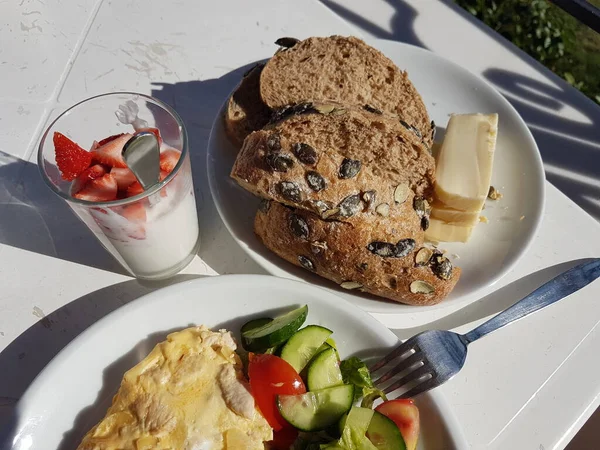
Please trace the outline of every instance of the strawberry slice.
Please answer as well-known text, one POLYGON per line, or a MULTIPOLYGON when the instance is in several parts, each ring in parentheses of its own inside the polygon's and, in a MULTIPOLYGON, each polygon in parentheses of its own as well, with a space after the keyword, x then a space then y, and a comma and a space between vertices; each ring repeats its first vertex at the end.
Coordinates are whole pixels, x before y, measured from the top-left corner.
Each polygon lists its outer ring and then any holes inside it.
POLYGON ((179 160, 181 153, 174 149, 167 149, 160 153, 160 169, 165 172, 170 173, 174 168, 179 160))
POLYGON ((102 177, 106 172, 105 168, 101 165, 97 164, 89 167, 76 178, 72 184, 71 189, 71 196, 79 192, 92 180, 102 177))
POLYGON ((150 127, 151 128, 145 128, 136 130, 136 132, 150 132, 154 134, 157 138, 159 146, 159 147, 162 145, 163 141, 159 131, 158 128, 154 128, 150 127))
POLYGON ((73 196, 76 198, 89 201, 100 202, 115 200, 117 195, 117 182, 113 175, 108 173, 99 178, 91 180, 78 192, 73 196))
POLYGON ((102 146, 124 135, 126 133, 119 133, 121 134, 116 134, 103 139, 98 142, 98 146, 102 146))
POLYGON ((119 192, 120 191, 125 191, 134 183, 138 181, 132 171, 128 168, 113 167, 110 172, 115 178, 117 182, 119 192))
POLYGON ((117 137, 114 139, 95 149, 92 153, 94 160, 112 167, 127 168, 127 166, 121 155, 122 150, 125 144, 133 135, 127 133, 117 137))
POLYGON ((128 187, 126 197, 131 197, 142 193, 144 190, 140 183, 136 181, 128 187))
POLYGON ((55 157, 56 163, 61 173, 62 179, 69 181, 73 180, 90 166, 92 159, 92 155, 64 135, 58 132, 54 132, 53 139, 55 150, 55 157))

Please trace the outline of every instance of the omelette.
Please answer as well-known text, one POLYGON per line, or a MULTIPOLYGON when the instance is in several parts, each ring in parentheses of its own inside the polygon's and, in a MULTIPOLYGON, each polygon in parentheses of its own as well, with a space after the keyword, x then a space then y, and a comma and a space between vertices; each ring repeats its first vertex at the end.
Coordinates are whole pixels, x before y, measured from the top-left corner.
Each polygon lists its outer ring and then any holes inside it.
POLYGON ((241 361, 236 352, 236 344, 230 332, 223 330, 214 332, 202 325, 170 334, 164 342, 157 344, 150 354, 137 365, 125 373, 119 389, 105 417, 85 435, 77 450, 179 450, 264 449, 266 441, 272 440, 272 430, 257 408, 243 374, 241 361))

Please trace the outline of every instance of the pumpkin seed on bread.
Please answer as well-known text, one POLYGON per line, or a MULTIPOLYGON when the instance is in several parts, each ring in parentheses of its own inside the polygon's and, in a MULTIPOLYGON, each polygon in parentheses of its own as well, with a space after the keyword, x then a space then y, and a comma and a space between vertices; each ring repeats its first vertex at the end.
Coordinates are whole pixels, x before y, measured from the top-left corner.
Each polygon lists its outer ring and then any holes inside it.
MULTIPOLYGON (((248 136, 232 168, 231 175, 241 186, 259 196, 300 208, 305 201, 323 201, 336 205, 349 195, 374 190, 378 192, 387 191, 401 184, 407 184, 416 195, 428 198, 432 195, 435 169, 435 161, 423 144, 394 117, 370 112, 362 108, 320 103, 306 103, 295 109, 293 114, 276 116, 279 120, 248 136)), ((380 197, 378 202, 394 203, 380 197)))
POLYGON ((428 260, 417 263, 417 257, 423 247, 423 236, 418 221, 400 222, 396 218, 373 215, 351 218, 344 222, 323 220, 311 212, 286 207, 272 200, 257 212, 253 230, 266 247, 287 261, 311 271, 336 283, 346 289, 356 289, 399 302, 414 305, 431 305, 441 302, 454 287, 460 276, 460 269, 454 266, 439 252, 432 250, 428 260), (439 269, 442 264, 445 270, 439 269))

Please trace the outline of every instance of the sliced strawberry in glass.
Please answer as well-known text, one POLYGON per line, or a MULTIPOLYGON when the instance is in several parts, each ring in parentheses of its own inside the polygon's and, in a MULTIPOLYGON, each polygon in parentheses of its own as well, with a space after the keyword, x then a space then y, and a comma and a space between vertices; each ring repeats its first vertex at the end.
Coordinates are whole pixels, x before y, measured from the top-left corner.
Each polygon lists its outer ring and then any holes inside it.
POLYGON ((126 133, 119 133, 121 134, 116 134, 103 139, 98 142, 98 147, 102 146, 124 135, 126 133))
POLYGON ((127 197, 131 197, 142 193, 144 190, 140 183, 136 181, 128 187, 126 195, 127 197))
POLYGON ((79 192, 91 181, 101 177, 107 173, 105 169, 102 165, 96 164, 91 166, 81 173, 73 182, 71 188, 71 196, 79 192))
POLYGON ((180 158, 181 154, 180 152, 174 149, 167 149, 162 151, 160 155, 160 169, 165 172, 170 173, 175 167, 180 158))
POLYGON ((117 195, 117 183, 115 178, 109 173, 108 173, 99 178, 91 180, 78 192, 73 195, 76 198, 83 200, 98 202, 103 202, 115 200, 117 195))
POLYGON ((89 167, 92 161, 92 155, 61 133, 55 132, 53 136, 53 141, 55 149, 55 157, 56 163, 63 179, 68 181, 72 181, 89 167))
POLYGON ((131 134, 123 134, 93 150, 92 154, 94 159, 95 160, 110 167, 127 168, 127 166, 121 154, 123 148, 125 144, 132 136, 131 134))
POLYGON ((118 189, 120 191, 125 191, 134 183, 138 181, 132 171, 128 168, 113 167, 110 172, 114 176, 117 181, 118 189))

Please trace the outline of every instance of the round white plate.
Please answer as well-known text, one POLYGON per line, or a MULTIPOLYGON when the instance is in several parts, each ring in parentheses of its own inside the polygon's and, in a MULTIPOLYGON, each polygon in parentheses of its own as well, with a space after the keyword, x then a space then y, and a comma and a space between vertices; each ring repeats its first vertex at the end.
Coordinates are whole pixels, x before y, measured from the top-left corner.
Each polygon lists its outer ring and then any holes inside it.
POLYGON ((369 43, 383 52, 402 69, 407 70, 410 78, 422 96, 430 115, 439 127, 436 141, 440 142, 450 113, 499 113, 499 126, 492 184, 502 192, 503 198, 497 202, 488 201, 483 212, 490 222, 478 224, 468 243, 440 244, 451 255, 459 255, 454 261, 463 271, 456 287, 446 300, 436 306, 420 307, 398 304, 354 291, 346 291, 314 274, 286 262, 273 254, 257 240, 253 232, 253 220, 259 201, 238 186, 229 176, 237 152, 226 137, 221 113, 215 120, 209 142, 207 163, 210 188, 218 210, 225 224, 235 239, 255 261, 273 275, 302 280, 336 290, 341 295, 367 311, 379 313, 412 313, 440 308, 476 300, 478 291, 495 283, 511 269, 528 248, 541 221, 544 206, 545 186, 543 166, 537 146, 526 125, 513 107, 488 83, 461 67, 427 50, 393 41, 374 40, 369 43))
MULTIPOLYGON (((394 334, 366 313, 328 292, 305 284, 266 276, 248 275, 230 275, 193 280, 165 288, 145 296, 117 310, 87 329, 54 358, 35 380, 16 406, 16 418, 11 429, 0 437, 0 448, 19 450, 75 449, 83 435, 103 416, 120 383, 123 373, 138 362, 170 332, 193 325, 204 324, 214 329, 225 328, 237 333, 243 323, 252 317, 273 316, 301 304, 309 304, 308 324, 322 324, 332 329, 342 358, 354 355, 365 357, 379 351, 383 354, 398 341, 394 334)), ((423 419, 419 450, 448 450, 468 448, 459 424, 440 391, 433 391, 416 398, 423 419)))

